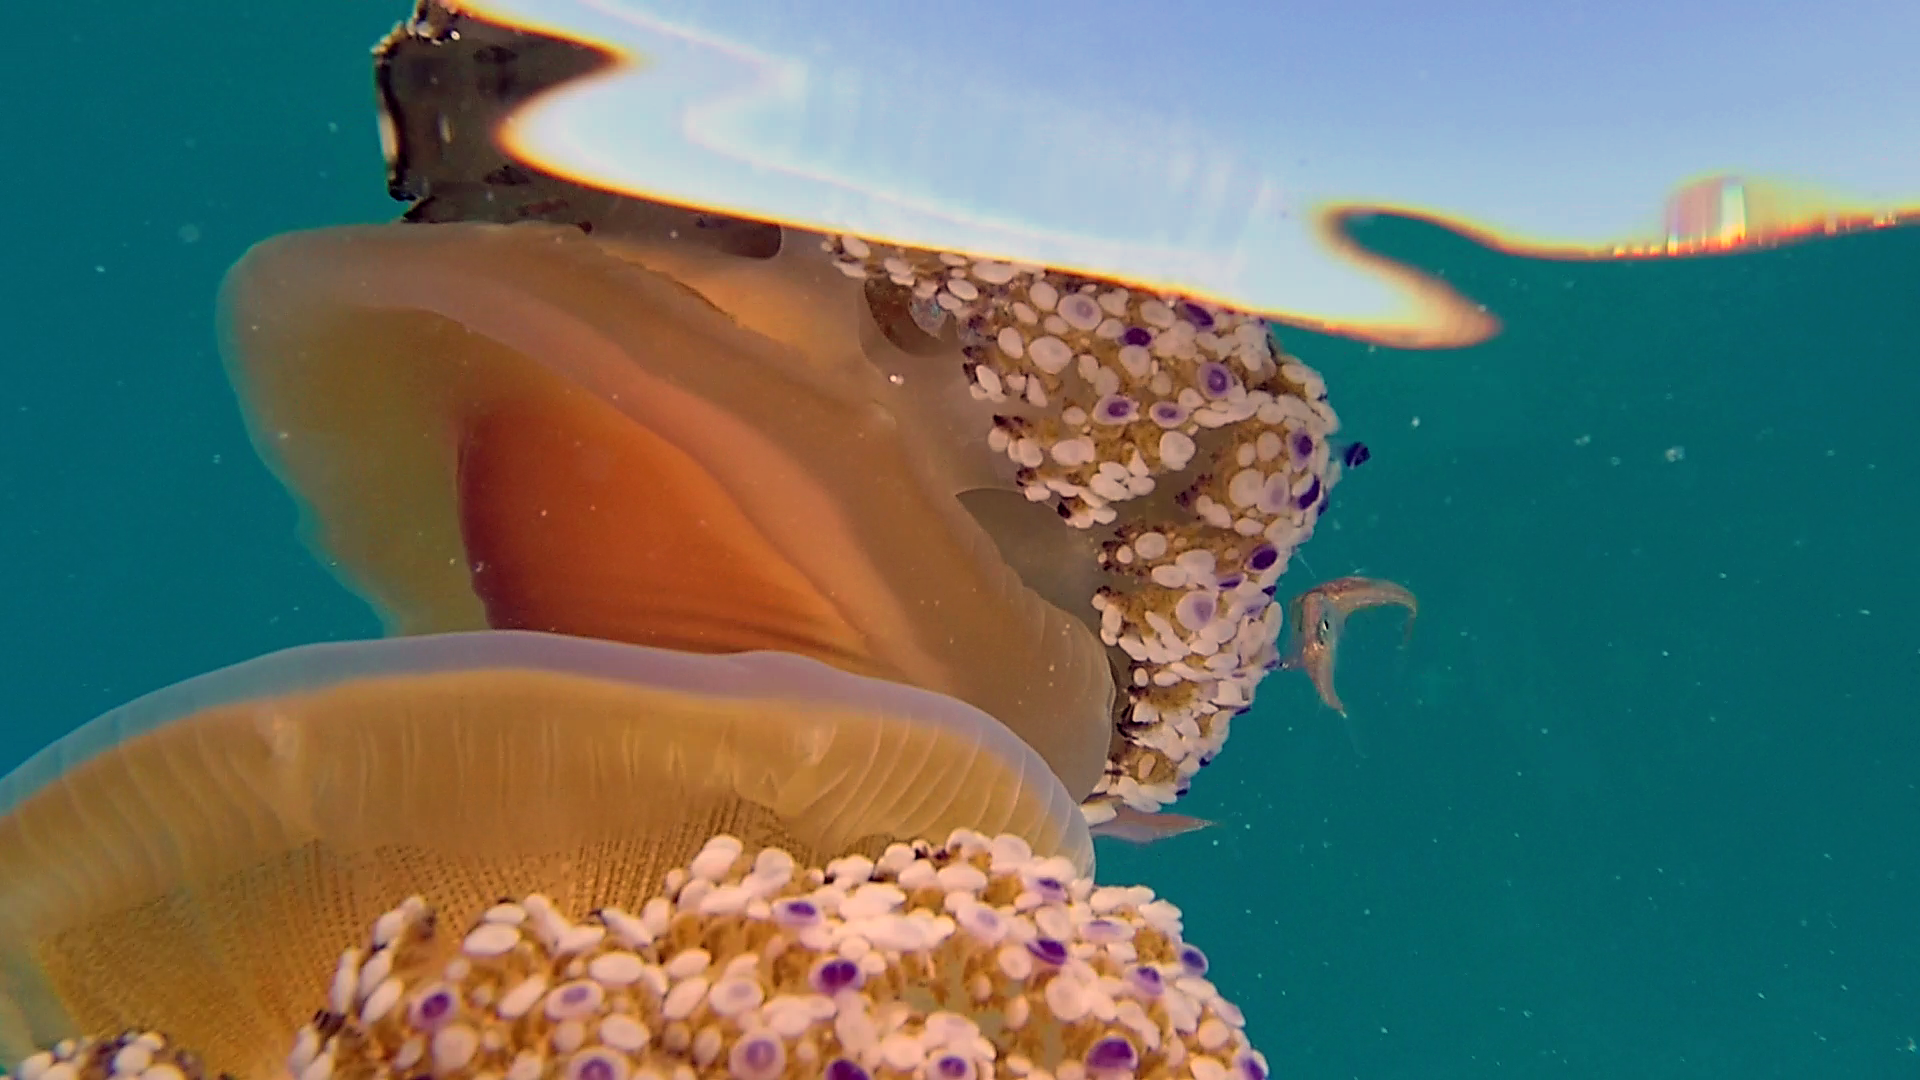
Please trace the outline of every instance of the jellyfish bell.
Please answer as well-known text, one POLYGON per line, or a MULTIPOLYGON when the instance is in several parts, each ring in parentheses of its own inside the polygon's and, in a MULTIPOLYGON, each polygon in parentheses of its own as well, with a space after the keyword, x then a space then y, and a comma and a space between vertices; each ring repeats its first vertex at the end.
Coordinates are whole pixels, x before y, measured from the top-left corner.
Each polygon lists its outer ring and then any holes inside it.
MULTIPOLYGON (((258 247, 232 271, 227 296, 232 353, 259 443, 310 506, 317 538, 403 634, 492 627, 548 630, 707 653, 777 648, 968 700, 1012 726, 1084 794, 1106 758, 1113 691, 1104 650, 1088 626, 1025 589, 954 495, 979 479, 941 474, 945 459, 853 335, 857 288, 824 298, 806 278, 783 291, 786 261, 744 267, 763 274, 758 334, 706 299, 743 286, 741 277, 702 276, 698 258, 679 259, 682 279, 647 268, 566 226, 453 224, 328 230, 277 238, 258 247), (829 334, 826 313, 842 314, 846 332, 829 334)), ((943 387, 914 373, 929 409, 940 407, 943 387)), ((822 257, 817 270, 847 284, 822 257)))
MULTIPOLYGON (((778 847, 803 866, 848 858, 880 859, 895 842, 973 829, 1000 835, 1073 877, 1091 867, 1091 841, 1074 800, 1035 752, 984 713, 952 699, 780 653, 713 656, 525 632, 483 632, 301 647, 200 677, 140 699, 73 732, 0 781, 0 1043, 8 1062, 76 1035, 155 1029, 202 1056, 209 1069, 249 1077, 272 1074, 348 945, 405 897, 467 919, 504 897, 537 893, 577 915, 679 889, 671 869, 689 863, 717 833, 738 845, 778 847)), ((364 967, 369 994, 382 981, 364 967)))

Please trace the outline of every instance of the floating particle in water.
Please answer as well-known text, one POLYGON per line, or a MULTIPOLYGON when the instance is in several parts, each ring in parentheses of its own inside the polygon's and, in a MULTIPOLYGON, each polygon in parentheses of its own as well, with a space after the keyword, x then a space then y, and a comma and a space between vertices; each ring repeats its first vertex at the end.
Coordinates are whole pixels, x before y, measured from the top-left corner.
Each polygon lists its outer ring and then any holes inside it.
POLYGON ((1684 446, 1677 445, 1667 448, 1664 452, 1665 460, 1671 463, 1678 462, 1684 460, 1686 453, 1684 446))
POLYGON ((178 238, 182 243, 191 244, 198 242, 201 238, 201 229, 197 224, 187 223, 180 226, 177 231, 178 238))
POLYGON ((1575 446, 1580 447, 1584 447, 1590 445, 1592 438, 1590 434, 1582 434, 1573 440, 1575 446))

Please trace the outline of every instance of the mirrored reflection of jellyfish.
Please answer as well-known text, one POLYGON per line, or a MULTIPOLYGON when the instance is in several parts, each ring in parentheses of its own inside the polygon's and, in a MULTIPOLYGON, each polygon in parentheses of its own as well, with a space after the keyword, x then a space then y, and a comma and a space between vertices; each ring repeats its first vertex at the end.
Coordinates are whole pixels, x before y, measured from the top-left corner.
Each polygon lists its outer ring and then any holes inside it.
POLYGON ((777 649, 956 697, 994 715, 1042 754, 1098 826, 1125 810, 1151 815, 1183 795, 1277 659, 1276 581, 1325 508, 1340 467, 1329 440, 1338 425, 1319 376, 1277 350, 1263 320, 1191 298, 1010 262, 904 248, 606 195, 523 168, 499 152, 491 132, 504 109, 599 62, 592 53, 425 7, 377 55, 393 191, 413 201, 407 224, 298 233, 262 243, 232 271, 225 293, 226 352, 259 448, 306 505, 315 542, 402 634, 496 627, 546 630, 698 652, 777 649))
POLYGON ((1179 912, 1144 888, 1093 887, 1086 826, 1069 795, 1035 753, 985 714, 951 699, 772 652, 717 658, 540 634, 490 632, 296 648, 152 694, 81 728, 0 783, 0 1044, 22 1080, 382 1077, 728 1077, 929 1075, 955 1080, 996 1075, 1266 1077, 1237 1012, 1206 980, 1206 957, 1181 940, 1179 912))
POLYGON ((523 100, 494 131, 520 164, 610 190, 936 249, 998 255, 1156 284, 1369 341, 1424 348, 1471 345, 1498 331, 1499 320, 1437 275, 1365 248, 1351 225, 1379 214, 1418 217, 1509 253, 1577 260, 1735 251, 1920 218, 1920 93, 1904 43, 1920 38, 1920 8, 1904 0, 1850 0, 1807 6, 1802 19, 1739 18, 1714 5, 1554 8, 1517 21, 1503 6, 1396 5, 1389 20, 1354 5, 1219 5, 1184 13, 1178 24, 1122 17, 1085 0, 979 8, 929 34, 923 17, 883 7, 849 20, 831 3, 788 0, 699 5, 597 0, 462 0, 460 11, 595 51, 595 75, 523 100), (1744 212, 1698 229, 1663 227, 1661 207, 1685 182, 1735 175, 1744 212), (1755 58, 1793 57, 1792 78, 1755 58), (1634 57, 1630 64, 1566 63, 1566 58, 1634 57), (1808 50, 1808 20, 1820 21, 1819 50, 1808 50))

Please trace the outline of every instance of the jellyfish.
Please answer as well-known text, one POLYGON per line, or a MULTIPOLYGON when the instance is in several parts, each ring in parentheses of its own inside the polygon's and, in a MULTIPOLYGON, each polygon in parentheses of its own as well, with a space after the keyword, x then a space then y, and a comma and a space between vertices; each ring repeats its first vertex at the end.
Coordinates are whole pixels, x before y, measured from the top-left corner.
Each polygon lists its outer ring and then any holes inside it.
POLYGON ((142 698, 74 731, 0 782, 0 1046, 21 1080, 394 1077, 687 1077, 871 1076, 918 1069, 951 1080, 1044 1070, 1059 1076, 1164 1075, 1265 1080, 1239 1011, 1207 980, 1205 954, 1183 940, 1179 911, 1145 887, 1095 886, 1086 820, 1045 761, 993 718, 954 699, 774 651, 716 656, 537 633, 489 631, 300 647, 200 677, 142 698))
POLYGON ((779 846, 803 861, 882 852, 887 844, 968 827, 1018 835, 1035 851, 1083 874, 1091 863, 1085 821, 1044 760, 997 721, 952 698, 773 651, 717 656, 526 632, 487 632, 300 647, 216 672, 142 698, 77 730, 12 773, 0 788, 0 945, 10 1005, 0 1015, 6 1049, 167 1015, 171 1035, 236 1069, 259 1064, 244 1056, 290 1035, 312 981, 346 947, 341 935, 415 892, 457 915, 504 893, 540 892, 576 910, 643 900, 715 833, 779 846))
MULTIPOLYGON (((1328 447, 1338 424, 1321 377, 1277 348, 1264 319, 1202 299, 1104 277, 616 196, 517 164, 493 136, 510 107, 600 63, 597 54, 426 3, 376 53, 391 188, 411 203, 402 223, 298 232, 261 243, 231 271, 223 293, 223 349, 258 449, 303 505, 314 546, 402 634, 526 628, 706 654, 775 649, 957 698, 993 716, 1039 752, 1100 827, 1131 811, 1126 836, 1156 835, 1131 815, 1157 815, 1185 793, 1276 660, 1281 610, 1271 596, 1292 552, 1310 536, 1340 470, 1328 447)), ((1192 824, 1167 813, 1161 833, 1192 824)))

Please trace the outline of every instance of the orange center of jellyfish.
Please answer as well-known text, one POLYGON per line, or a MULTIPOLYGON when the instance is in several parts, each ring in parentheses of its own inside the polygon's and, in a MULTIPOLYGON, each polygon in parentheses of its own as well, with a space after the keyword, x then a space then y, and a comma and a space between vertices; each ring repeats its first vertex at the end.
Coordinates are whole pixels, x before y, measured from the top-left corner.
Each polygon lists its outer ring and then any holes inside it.
POLYGON ((653 646, 709 652, 779 649, 809 654, 857 669, 866 668, 860 636, 758 530, 711 476, 688 455, 594 396, 518 364, 513 387, 470 404, 460 422, 457 468, 459 527, 476 591, 492 627, 555 631, 653 646))

